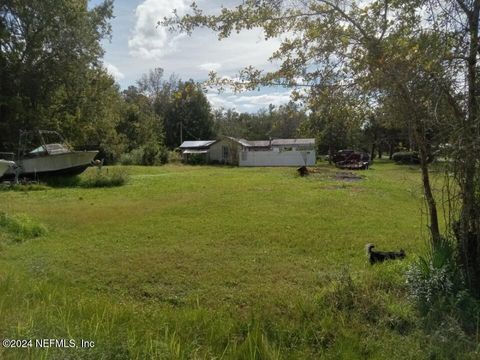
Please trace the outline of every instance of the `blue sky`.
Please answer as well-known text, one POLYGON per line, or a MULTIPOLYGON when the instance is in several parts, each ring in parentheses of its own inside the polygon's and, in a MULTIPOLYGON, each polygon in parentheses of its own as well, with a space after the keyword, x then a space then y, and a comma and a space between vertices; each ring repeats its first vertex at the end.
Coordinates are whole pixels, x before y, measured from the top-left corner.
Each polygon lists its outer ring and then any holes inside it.
MULTIPOLYGON (((157 67, 163 68, 167 77, 173 73, 184 79, 205 80, 210 70, 216 70, 219 75, 233 77, 242 67, 250 65, 266 70, 271 70, 276 66, 268 61, 269 56, 278 48, 279 40, 265 41, 260 29, 242 32, 220 42, 212 31, 204 29, 196 30, 191 37, 181 34, 173 34, 160 27, 156 27, 156 22, 165 16, 169 16, 175 7, 181 13, 188 11, 189 0, 114 0, 114 18, 112 22, 112 41, 104 41, 105 56, 104 65, 123 89, 132 84, 150 69, 157 67)), ((258 91, 235 94, 210 91, 207 95, 213 107, 233 108, 239 111, 254 112, 270 104, 279 105, 288 102, 290 90, 282 88, 264 88, 258 91)), ((218 11, 221 5, 234 7, 239 1, 198 0, 196 4, 210 12, 218 11)), ((89 5, 93 6, 101 2, 100 0, 90 0, 89 5)))

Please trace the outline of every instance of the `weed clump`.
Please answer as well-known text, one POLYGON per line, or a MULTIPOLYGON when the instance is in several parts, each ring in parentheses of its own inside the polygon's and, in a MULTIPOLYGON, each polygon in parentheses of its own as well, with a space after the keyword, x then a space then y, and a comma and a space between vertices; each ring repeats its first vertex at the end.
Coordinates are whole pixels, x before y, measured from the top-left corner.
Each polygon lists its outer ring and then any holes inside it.
POLYGON ((480 320, 480 304, 468 291, 463 274, 455 263, 456 253, 455 246, 451 240, 444 238, 424 256, 420 256, 409 268, 406 273, 406 280, 409 291, 409 296, 421 315, 421 321, 426 332, 430 334, 431 340, 437 350, 434 354, 433 358, 452 358, 459 353, 468 353, 475 345, 473 338, 478 335, 478 324, 480 320))
POLYGON ((44 225, 33 219, 25 215, 10 215, 0 211, 0 230, 3 230, 13 236, 16 241, 22 241, 27 239, 36 238, 46 234, 47 231, 44 225))
POLYGON ((116 187, 125 185, 129 181, 129 175, 125 170, 118 168, 111 169, 99 170, 93 173, 89 173, 83 178, 79 182, 79 186, 85 188, 93 188, 116 187))
POLYGON ((41 184, 12 184, 14 183, 10 184, 0 185, 0 191, 16 191, 20 192, 39 191, 44 191, 49 189, 49 187, 45 185, 41 184))

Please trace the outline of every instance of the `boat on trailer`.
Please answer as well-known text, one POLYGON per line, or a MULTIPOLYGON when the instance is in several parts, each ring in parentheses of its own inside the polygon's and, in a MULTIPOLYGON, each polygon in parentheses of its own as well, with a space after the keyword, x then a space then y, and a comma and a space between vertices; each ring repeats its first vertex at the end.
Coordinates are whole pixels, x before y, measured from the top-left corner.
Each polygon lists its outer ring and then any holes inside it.
POLYGON ((38 130, 36 131, 21 132, 17 158, 16 163, 17 169, 10 168, 4 175, 9 176, 32 178, 53 175, 76 175, 82 173, 85 169, 91 165, 98 152, 97 150, 93 151, 75 151, 68 145, 60 134, 55 131, 38 130))

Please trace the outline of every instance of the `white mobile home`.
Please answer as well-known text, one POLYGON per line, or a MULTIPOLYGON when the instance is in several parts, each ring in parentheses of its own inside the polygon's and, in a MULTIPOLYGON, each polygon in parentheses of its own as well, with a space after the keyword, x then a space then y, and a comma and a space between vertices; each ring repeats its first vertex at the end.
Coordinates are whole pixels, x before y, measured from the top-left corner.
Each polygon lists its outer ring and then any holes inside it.
POLYGON ((185 161, 193 154, 202 154, 205 158, 205 162, 228 164, 243 166, 301 166, 305 165, 310 166, 316 164, 315 139, 276 139, 253 141, 228 137, 224 137, 220 140, 196 141, 188 141, 183 143, 180 147, 185 161))

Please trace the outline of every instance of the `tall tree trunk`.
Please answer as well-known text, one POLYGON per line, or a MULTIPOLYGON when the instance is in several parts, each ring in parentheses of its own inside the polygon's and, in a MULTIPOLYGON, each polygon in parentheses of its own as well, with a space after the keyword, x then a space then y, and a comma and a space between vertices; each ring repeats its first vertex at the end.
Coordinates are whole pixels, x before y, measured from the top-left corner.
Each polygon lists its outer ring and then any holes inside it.
POLYGON ((412 111, 412 122, 409 131, 410 142, 415 141, 419 150, 420 160, 420 164, 422 175, 422 183, 426 202, 428 207, 429 225, 432 247, 436 248, 441 240, 441 236, 439 228, 438 214, 437 207, 430 180, 428 164, 428 142, 425 130, 425 122, 417 116, 415 111, 416 109, 415 102, 411 97, 407 89, 404 84, 398 83, 400 92, 409 105, 412 111))
POLYGON ((460 223, 460 230, 458 236, 461 257, 460 260, 466 272, 468 285, 477 297, 480 295, 480 260, 478 256, 480 253, 480 220, 478 217, 478 209, 479 205, 477 201, 475 192, 477 164, 477 158, 478 156, 475 144, 478 139, 478 127, 477 74, 477 56, 479 36, 479 24, 480 0, 475 0, 471 12, 467 13, 469 20, 470 43, 469 54, 467 62, 468 70, 468 114, 465 122, 463 125, 463 150, 460 154, 461 157, 459 173, 459 179, 461 188, 462 204, 460 223))
POLYGON ((425 198, 427 203, 429 219, 429 229, 430 229, 432 245, 434 248, 438 246, 441 238, 439 227, 438 215, 436 202, 433 193, 430 180, 428 165, 428 153, 426 144, 424 139, 421 138, 417 132, 416 140, 419 145, 420 164, 422 175, 422 183, 423 185, 425 198))
POLYGON ((333 163, 334 149, 333 145, 329 145, 329 164, 331 165, 333 163))

